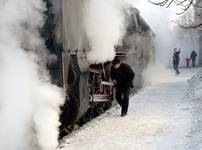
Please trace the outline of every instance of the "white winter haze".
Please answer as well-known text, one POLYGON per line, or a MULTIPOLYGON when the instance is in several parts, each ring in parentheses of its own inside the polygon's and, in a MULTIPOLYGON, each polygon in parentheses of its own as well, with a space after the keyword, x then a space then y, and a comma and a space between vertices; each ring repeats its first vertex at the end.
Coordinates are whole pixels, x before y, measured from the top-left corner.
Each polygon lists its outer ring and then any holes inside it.
POLYGON ((197 33, 193 30, 184 30, 178 26, 175 22, 179 21, 184 22, 191 21, 186 19, 189 15, 193 19, 193 11, 191 7, 185 14, 181 15, 175 15, 180 10, 179 6, 172 5, 168 8, 154 5, 150 3, 146 0, 128 0, 133 6, 139 9, 140 15, 144 18, 151 28, 155 35, 154 39, 155 49, 155 63, 150 64, 145 70, 143 74, 145 84, 150 83, 156 83, 164 81, 166 82, 173 78, 174 72, 172 69, 173 64, 172 60, 173 50, 175 48, 181 49, 180 58, 180 66, 186 66, 186 60, 185 62, 186 57, 190 57, 191 50, 196 50, 198 53, 199 46, 199 42, 197 33))
MULTIPOLYGON (((176 14, 180 10, 179 6, 173 5, 172 4, 169 8, 157 6, 150 3, 146 0, 129 0, 133 5, 139 9, 140 13, 150 26, 153 31, 155 35, 154 42, 155 42, 156 54, 156 61, 158 64, 162 64, 165 66, 172 66, 172 59, 173 49, 176 48, 180 48, 181 52, 180 56, 181 56, 180 66, 185 66, 185 58, 190 56, 191 51, 194 49, 198 52, 198 42, 197 37, 198 39, 197 33, 191 30, 183 30, 177 27, 176 23, 173 23, 177 20, 184 20, 184 22, 186 22, 185 17, 183 19, 182 16, 176 14)), ((186 14, 183 15, 190 15, 193 19, 193 12, 191 7, 186 14)))

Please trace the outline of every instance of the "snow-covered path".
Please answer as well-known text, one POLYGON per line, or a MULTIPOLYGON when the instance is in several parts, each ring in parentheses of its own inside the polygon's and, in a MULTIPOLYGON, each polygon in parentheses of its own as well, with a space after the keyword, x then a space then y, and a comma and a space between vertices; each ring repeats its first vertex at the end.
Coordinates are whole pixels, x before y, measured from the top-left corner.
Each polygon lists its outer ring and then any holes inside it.
POLYGON ((162 83, 147 87, 131 98, 128 115, 125 117, 120 117, 120 109, 118 106, 113 108, 101 116, 86 125, 79 130, 66 137, 60 146, 60 150, 198 150, 202 149, 202 134, 199 126, 200 120, 196 114, 197 108, 191 100, 193 97, 193 93, 190 89, 190 86, 187 81, 197 70, 193 70, 188 73, 179 76, 173 80, 175 82, 162 83))

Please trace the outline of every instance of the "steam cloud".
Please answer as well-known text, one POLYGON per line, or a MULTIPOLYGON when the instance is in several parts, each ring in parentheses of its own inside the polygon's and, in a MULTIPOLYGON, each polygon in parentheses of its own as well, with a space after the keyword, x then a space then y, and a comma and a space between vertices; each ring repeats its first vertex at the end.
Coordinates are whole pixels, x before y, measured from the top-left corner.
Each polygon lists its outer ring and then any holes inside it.
POLYGON ((0 120, 1 124, 0 133, 0 149, 3 150, 55 150, 58 144, 58 133, 60 105, 62 105, 64 100, 62 90, 51 84, 45 66, 46 61, 48 56, 42 39, 38 31, 43 25, 44 21, 44 17, 43 13, 46 9, 45 4, 42 0, 5 0, 0 2, 0 65, 1 69, 0 78, 0 120))
POLYGON ((88 0, 85 7, 84 12, 84 27, 88 38, 90 43, 91 50, 89 54, 88 55, 88 59, 90 63, 96 63, 105 62, 114 58, 115 54, 114 47, 119 41, 123 35, 125 31, 124 30, 124 10, 127 9, 128 5, 127 1, 121 0, 88 0))

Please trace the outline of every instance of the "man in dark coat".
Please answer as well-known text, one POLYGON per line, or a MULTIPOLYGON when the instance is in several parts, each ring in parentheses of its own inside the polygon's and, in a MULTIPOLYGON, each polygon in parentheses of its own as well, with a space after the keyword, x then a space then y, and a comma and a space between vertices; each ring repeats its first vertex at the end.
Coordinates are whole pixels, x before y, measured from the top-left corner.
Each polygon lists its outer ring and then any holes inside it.
POLYGON ((195 67, 196 56, 197 56, 196 52, 194 50, 191 52, 191 56, 190 57, 192 61, 192 67, 195 67))
POLYGON ((180 60, 179 53, 180 55, 180 48, 177 52, 177 48, 174 48, 173 59, 173 65, 174 69, 176 72, 176 74, 179 74, 180 73, 178 69, 179 64, 180 60))
POLYGON ((118 103, 119 103, 122 108, 121 112, 121 116, 125 116, 127 114, 129 103, 129 98, 130 88, 133 87, 133 81, 135 74, 132 69, 128 64, 124 63, 122 63, 118 57, 115 57, 115 58, 112 63, 112 66, 110 76, 112 81, 116 80, 116 99, 118 103))

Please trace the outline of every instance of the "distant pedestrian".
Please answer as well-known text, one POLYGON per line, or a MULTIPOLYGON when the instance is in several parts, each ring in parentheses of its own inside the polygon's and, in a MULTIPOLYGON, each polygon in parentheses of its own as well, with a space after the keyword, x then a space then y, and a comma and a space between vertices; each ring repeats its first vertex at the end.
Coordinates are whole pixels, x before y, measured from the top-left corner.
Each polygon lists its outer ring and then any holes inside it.
POLYGON ((133 87, 133 80, 135 76, 135 74, 132 69, 128 64, 124 63, 122 63, 118 57, 115 57, 112 63, 113 64, 111 70, 110 76, 112 81, 114 81, 115 84, 116 82, 116 99, 117 101, 120 105, 122 107, 121 114, 122 117, 126 115, 127 115, 128 108, 129 104, 129 98, 130 88, 133 87))
POLYGON ((190 57, 192 61, 192 67, 195 67, 195 63, 197 54, 196 53, 194 49, 191 53, 191 56, 190 57))
POLYGON ((191 59, 187 57, 186 60, 187 68, 189 68, 189 64, 191 60, 191 59))
POLYGON ((174 48, 173 59, 173 67, 176 72, 176 74, 179 74, 180 73, 178 69, 180 60, 179 53, 180 55, 180 48, 178 51, 177 48, 174 48))

